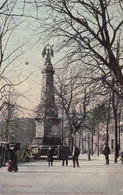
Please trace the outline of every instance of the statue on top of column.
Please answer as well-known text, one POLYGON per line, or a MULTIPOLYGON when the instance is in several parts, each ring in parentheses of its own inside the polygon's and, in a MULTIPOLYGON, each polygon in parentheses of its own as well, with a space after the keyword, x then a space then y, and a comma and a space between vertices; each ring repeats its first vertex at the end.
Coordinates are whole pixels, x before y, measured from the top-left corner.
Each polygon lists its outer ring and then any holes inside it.
POLYGON ((49 44, 47 44, 44 48, 42 54, 43 57, 47 56, 46 57, 45 65, 46 64, 48 64, 46 63, 51 64, 51 56, 54 57, 53 46, 52 44, 52 46, 49 44))

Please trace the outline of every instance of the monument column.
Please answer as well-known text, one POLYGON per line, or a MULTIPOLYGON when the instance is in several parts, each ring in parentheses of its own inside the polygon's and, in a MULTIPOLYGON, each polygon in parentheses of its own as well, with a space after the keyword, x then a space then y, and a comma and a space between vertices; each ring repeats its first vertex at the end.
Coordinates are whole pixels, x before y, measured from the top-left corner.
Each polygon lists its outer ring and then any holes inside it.
POLYGON ((36 135, 33 141, 33 143, 37 143, 42 145, 42 147, 47 144, 47 148, 50 145, 60 145, 61 143, 61 129, 60 120, 58 117, 58 112, 57 107, 55 103, 54 92, 54 74, 55 72, 52 65, 51 61, 51 57, 53 57, 53 48, 49 45, 47 45, 44 49, 42 53, 42 56, 45 57, 45 61, 44 66, 41 72, 42 74, 42 84, 41 97, 41 101, 38 107, 38 113, 35 119, 36 125, 36 135))

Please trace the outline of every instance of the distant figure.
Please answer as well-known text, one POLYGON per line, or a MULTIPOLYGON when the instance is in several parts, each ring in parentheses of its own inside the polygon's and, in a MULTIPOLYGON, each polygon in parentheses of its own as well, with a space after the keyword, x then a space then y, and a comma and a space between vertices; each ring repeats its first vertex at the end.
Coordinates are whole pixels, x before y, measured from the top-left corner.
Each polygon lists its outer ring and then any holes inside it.
POLYGON ((49 148, 47 152, 47 157, 48 165, 50 168, 50 165, 53 166, 53 157, 54 153, 53 149, 49 146, 49 148))
POLYGON ((75 167, 75 161, 77 165, 78 168, 79 166, 78 158, 80 153, 79 147, 78 149, 74 144, 73 149, 72 157, 73 163, 73 167, 75 167))
POLYGON ((105 154, 106 164, 109 164, 109 159, 110 149, 107 143, 105 143, 105 147, 103 151, 104 156, 105 154))
POLYGON ((69 148, 66 144, 65 142, 64 145, 63 144, 61 152, 62 161, 62 165, 63 167, 66 160, 66 166, 68 166, 68 160, 69 152, 70 154, 69 148))
POLYGON ((7 170, 9 172, 17 172, 18 171, 17 160, 16 154, 15 151, 14 146, 11 146, 10 149, 7 150, 8 167, 7 170))

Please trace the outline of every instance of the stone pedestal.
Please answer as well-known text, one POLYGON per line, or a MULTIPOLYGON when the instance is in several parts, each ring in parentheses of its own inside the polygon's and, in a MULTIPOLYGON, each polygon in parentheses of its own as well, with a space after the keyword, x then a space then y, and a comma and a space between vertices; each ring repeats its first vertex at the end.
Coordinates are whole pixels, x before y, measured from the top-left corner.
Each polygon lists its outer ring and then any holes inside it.
POLYGON ((49 147, 50 146, 55 149, 56 149, 58 145, 61 145, 61 129, 60 120, 59 118, 45 117, 47 118, 37 119, 36 120, 36 135, 34 139, 33 140, 32 146, 36 146, 43 150, 47 150, 42 152, 44 153, 42 154, 46 154, 46 153, 49 147))
POLYGON ((35 121, 36 125, 36 138, 43 138, 44 136, 44 121, 42 120, 36 121, 38 120, 35 121))

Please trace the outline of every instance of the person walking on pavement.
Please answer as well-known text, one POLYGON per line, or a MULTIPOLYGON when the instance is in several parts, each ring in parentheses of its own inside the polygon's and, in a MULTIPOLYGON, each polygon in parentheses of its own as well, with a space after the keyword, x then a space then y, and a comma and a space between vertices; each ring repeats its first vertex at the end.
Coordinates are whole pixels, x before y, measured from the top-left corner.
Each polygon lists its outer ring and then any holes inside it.
POLYGON ((53 149, 49 146, 49 148, 47 152, 47 157, 48 165, 50 168, 50 165, 53 166, 53 157, 54 153, 53 149))
POLYGON ((61 153, 62 159, 62 165, 63 167, 66 160, 66 166, 68 166, 68 160, 69 152, 70 154, 69 148, 66 144, 65 142, 64 145, 63 144, 61 153))
POLYGON ((105 143, 105 147, 103 151, 104 156, 105 154, 106 164, 109 164, 109 159, 110 149, 107 143, 105 143))
POLYGON ((16 153, 13 145, 12 147, 11 145, 10 149, 7 150, 8 165, 7 171, 10 172, 18 172, 17 159, 16 153))
POLYGON ((79 148, 74 145, 73 148, 72 156, 73 164, 73 168, 76 166, 75 163, 77 164, 77 167, 79 167, 79 163, 78 159, 80 152, 79 148))

